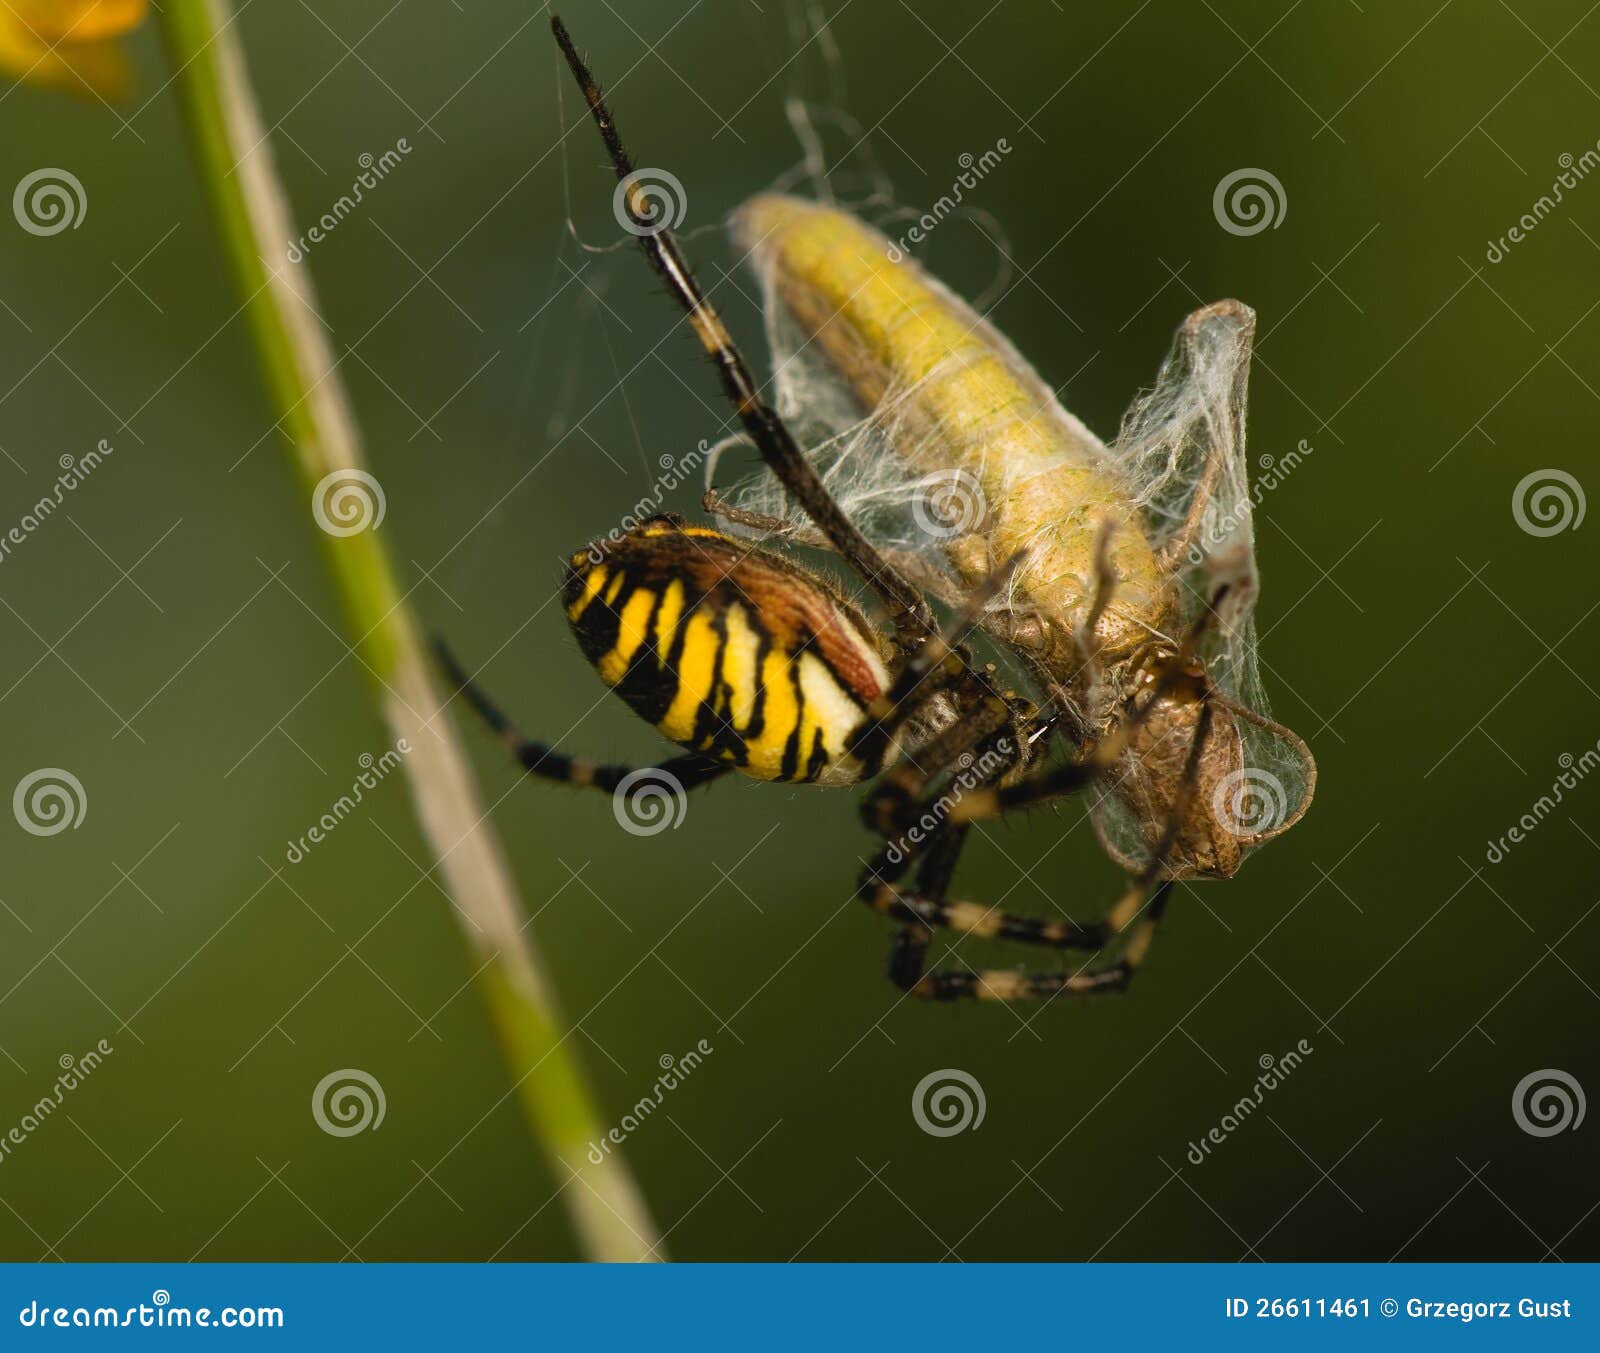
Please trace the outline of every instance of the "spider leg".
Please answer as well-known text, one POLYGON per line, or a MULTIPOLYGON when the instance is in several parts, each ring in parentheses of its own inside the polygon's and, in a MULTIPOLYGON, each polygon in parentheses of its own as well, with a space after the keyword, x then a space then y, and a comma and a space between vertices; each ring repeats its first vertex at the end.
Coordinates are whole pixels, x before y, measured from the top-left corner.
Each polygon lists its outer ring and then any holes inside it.
MULTIPOLYGON (((935 906, 944 900, 970 829, 961 826, 939 832, 929 844, 919 862, 915 884, 916 895, 926 903, 935 906)), ((906 988, 914 984, 923 971, 934 932, 933 925, 918 916, 911 919, 903 919, 894 936, 887 967, 888 976, 895 985, 906 988)), ((896 872, 888 859, 881 858, 868 868, 870 873, 894 872, 897 877, 905 871, 903 866, 896 872)), ((993 771, 992 775, 1002 774, 1008 761, 993 771)))
POLYGON ((762 398, 751 373, 719 314, 694 280, 689 265, 670 230, 656 218, 596 82, 559 18, 551 17, 552 32, 580 88, 621 183, 623 202, 645 257, 684 310, 694 334, 718 370, 723 389, 744 428, 771 471, 848 564, 883 602, 904 645, 912 648, 935 633, 931 612, 920 592, 898 574, 850 520, 828 492, 777 412, 762 398))
POLYGON ((800 527, 784 518, 761 512, 737 507, 726 502, 716 489, 708 489, 702 496, 701 505, 704 510, 717 518, 809 547, 834 552, 831 542, 816 529, 800 527))
MULTIPOLYGON (((859 897, 874 909, 903 923, 891 964, 891 973, 905 975, 908 970, 901 949, 907 947, 907 931, 917 952, 925 951, 933 927, 1051 947, 1101 950, 1117 930, 1109 921, 1085 925, 1071 921, 1046 921, 1010 914, 974 903, 946 899, 949 883, 970 827, 952 822, 940 796, 914 805, 913 812, 920 810, 919 821, 890 839, 866 866, 859 881, 859 897), (915 863, 919 866, 914 889, 903 890, 896 885, 915 863), (931 815, 935 822, 924 827, 931 815)), ((991 736, 982 744, 978 785, 998 779, 1024 754, 1021 747, 991 736), (996 750, 1001 754, 998 760, 989 759, 996 750)), ((918 962, 906 985, 914 982, 922 967, 918 962)), ((1041 720, 1029 733, 1049 726, 1041 720)), ((926 778, 941 773, 935 768, 926 778)))
MULTIPOLYGON (((883 766, 896 732, 930 698, 944 688, 961 686, 962 703, 969 707, 961 725, 947 732, 963 741, 939 764, 944 764, 999 727, 1012 721, 1014 700, 998 692, 972 667, 958 646, 978 624, 988 602, 1007 584, 1024 557, 1020 551, 968 595, 952 618, 947 634, 937 634, 908 655, 891 686, 868 705, 867 716, 851 736, 850 746, 867 766, 883 766)), ((900 781, 890 776, 879 787, 892 798, 905 798, 900 781)), ((863 806, 872 821, 886 802, 876 791, 863 806)))
POLYGON ((1043 971, 942 969, 921 974, 907 990, 912 996, 933 1001, 951 1001, 969 998, 1008 1001, 1049 998, 1061 993, 1082 995, 1103 994, 1125 991, 1145 959, 1165 909, 1171 885, 1163 882, 1148 902, 1119 957, 1112 962, 1075 971, 1043 971))
MULTIPOLYGON (((1133 710, 1087 755, 1006 786, 984 783, 962 796, 948 808, 952 826, 997 817, 1015 808, 1029 806, 1082 790, 1097 776, 1111 771, 1134 733, 1146 722, 1164 695, 1181 680, 1181 668, 1174 666, 1155 683, 1144 703, 1133 710)), ((894 835, 896 823, 916 814, 917 800, 932 779, 955 763, 956 757, 1012 718, 1011 706, 968 668, 964 674, 977 688, 962 719, 917 752, 917 763, 902 761, 881 778, 863 804, 863 819, 886 837, 894 835)))
MULTIPOLYGON (((789 521, 769 514, 736 507, 728 503, 716 489, 710 489, 702 496, 702 509, 718 519, 749 527, 800 545, 836 553, 827 538, 813 528, 797 528, 789 521)), ((909 583, 953 610, 961 608, 968 600, 970 592, 914 551, 882 546, 881 555, 909 583)), ((991 612, 983 617, 983 629, 998 641, 1027 647, 1036 642, 1037 623, 1028 618, 1005 612, 991 612)))
MULTIPOLYGON (((973 750, 980 741, 1001 732, 1014 723, 1013 709, 996 693, 980 687, 977 691, 956 692, 957 700, 963 712, 956 721, 914 752, 903 755, 873 786, 861 802, 861 817, 868 827, 886 838, 896 837, 928 805, 922 801, 930 783, 941 774, 959 766, 961 758, 973 750)), ((942 668, 927 679, 919 693, 929 698, 952 686, 956 678, 942 668)), ((1009 757, 1011 748, 999 748, 1009 757)))
MULTIPOLYGON (((894 984, 903 988, 915 982, 925 967, 926 955, 934 934, 933 927, 920 919, 901 922, 894 935, 886 972, 894 984)), ((970 829, 961 827, 942 834, 925 855, 917 873, 916 888, 919 896, 942 901, 947 892, 957 863, 970 829)))
POLYGON ((580 787, 592 787, 613 794, 629 776, 653 773, 672 779, 684 790, 694 789, 732 770, 731 765, 693 753, 682 754, 652 767, 640 768, 601 763, 569 756, 548 745, 526 738, 461 667, 442 640, 433 641, 439 661, 449 681, 528 773, 550 781, 580 787))
MULTIPOLYGON (((873 909, 903 922, 891 961, 890 977, 902 990, 923 1000, 950 1001, 969 998, 1011 1001, 1048 998, 1058 994, 1101 994, 1126 990, 1147 955, 1165 911, 1172 884, 1164 875, 1165 864, 1175 845, 1197 780, 1201 754, 1211 723, 1211 704, 1205 703, 1185 763, 1183 785, 1166 828, 1148 866, 1134 878, 1102 921, 1085 924, 1070 920, 1045 920, 1012 914, 995 907, 897 888, 895 881, 907 871, 907 842, 891 840, 862 873, 857 895, 873 909), (1099 953, 1126 935, 1116 958, 1074 970, 1040 971, 947 969, 923 970, 932 929, 940 927, 964 934, 1051 948, 1099 953), (906 930, 918 926, 928 935, 918 944, 902 942, 906 930)), ((955 801, 940 827, 946 833, 963 832, 984 814, 956 813, 972 796, 955 801)), ((1012 787, 1018 789, 1061 783, 1053 771, 1012 787)), ((1033 803, 1071 791, 1036 788, 1033 803)))

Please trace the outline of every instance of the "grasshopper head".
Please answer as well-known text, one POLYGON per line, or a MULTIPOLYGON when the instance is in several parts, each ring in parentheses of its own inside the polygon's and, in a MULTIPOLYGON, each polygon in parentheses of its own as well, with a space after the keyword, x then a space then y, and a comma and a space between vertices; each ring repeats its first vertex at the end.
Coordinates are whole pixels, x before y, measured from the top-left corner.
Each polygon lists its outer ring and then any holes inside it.
POLYGON ((1107 853, 1130 872, 1143 869, 1175 829, 1162 872, 1168 878, 1226 878, 1236 873, 1248 851, 1291 827, 1307 809, 1315 783, 1315 765, 1305 744, 1288 729, 1226 697, 1214 686, 1199 660, 1168 650, 1145 654, 1136 664, 1129 709, 1149 709, 1129 735, 1106 778, 1094 811, 1095 828, 1107 853))
MULTIPOLYGON (((1175 827, 1163 872, 1167 878, 1229 877, 1238 870, 1245 846, 1227 799, 1227 786, 1237 778, 1244 761, 1240 737, 1231 712, 1210 701, 1209 717, 1201 718, 1208 704, 1203 669, 1184 673, 1178 685, 1157 696, 1147 715, 1132 732, 1109 777, 1108 797, 1114 798, 1136 825, 1131 842, 1104 838, 1109 852, 1128 869, 1141 868, 1175 827)), ((1141 675, 1135 700, 1141 709, 1157 685, 1157 672, 1148 667, 1141 675)))

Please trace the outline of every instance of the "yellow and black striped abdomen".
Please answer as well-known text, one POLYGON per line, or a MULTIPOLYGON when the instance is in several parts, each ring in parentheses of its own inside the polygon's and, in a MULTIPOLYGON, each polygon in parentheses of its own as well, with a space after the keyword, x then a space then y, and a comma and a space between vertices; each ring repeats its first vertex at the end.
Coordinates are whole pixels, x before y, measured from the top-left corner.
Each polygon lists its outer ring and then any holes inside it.
POLYGON ((690 750, 732 764, 757 779, 830 784, 851 784, 874 770, 847 753, 849 737, 889 680, 876 638, 858 613, 824 583, 778 555, 712 530, 655 518, 614 541, 604 541, 572 559, 565 585, 566 612, 581 648, 608 686, 671 740, 690 750))

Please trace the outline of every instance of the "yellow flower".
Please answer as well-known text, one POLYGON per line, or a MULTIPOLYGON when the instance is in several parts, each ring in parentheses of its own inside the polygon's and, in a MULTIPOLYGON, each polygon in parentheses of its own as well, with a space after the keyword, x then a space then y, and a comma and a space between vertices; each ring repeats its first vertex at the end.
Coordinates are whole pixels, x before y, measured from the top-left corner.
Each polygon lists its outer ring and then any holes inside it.
POLYGON ((115 40, 139 24, 146 15, 147 0, 0 0, 0 70, 32 83, 57 87, 82 95, 114 99, 125 97, 133 81, 130 65, 115 40))

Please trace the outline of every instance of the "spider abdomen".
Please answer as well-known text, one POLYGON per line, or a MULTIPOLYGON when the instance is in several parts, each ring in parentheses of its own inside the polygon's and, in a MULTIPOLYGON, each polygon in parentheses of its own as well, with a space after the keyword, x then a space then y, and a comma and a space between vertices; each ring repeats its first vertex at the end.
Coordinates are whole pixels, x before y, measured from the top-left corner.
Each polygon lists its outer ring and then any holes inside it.
POLYGON ((571 559, 565 586, 567 616, 583 652, 605 682, 638 714, 684 748, 723 761, 758 779, 827 784, 852 784, 875 770, 850 752, 850 739, 870 705, 890 684, 878 639, 860 615, 827 584, 783 558, 713 530, 658 518, 571 559))

